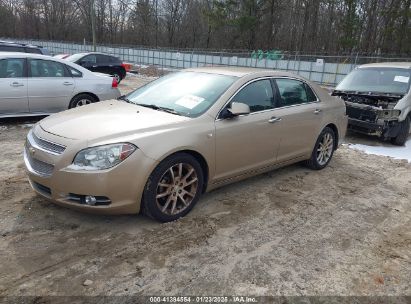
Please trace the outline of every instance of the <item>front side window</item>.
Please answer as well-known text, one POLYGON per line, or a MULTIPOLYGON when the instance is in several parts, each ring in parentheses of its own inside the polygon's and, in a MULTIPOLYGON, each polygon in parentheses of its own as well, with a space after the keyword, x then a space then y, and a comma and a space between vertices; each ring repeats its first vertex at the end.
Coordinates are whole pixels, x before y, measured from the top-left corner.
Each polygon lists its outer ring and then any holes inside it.
POLYGON ((0 78, 20 78, 24 77, 24 59, 2 59, 4 60, 0 60, 0 78))
POLYGON ((66 77, 66 75, 64 65, 58 62, 45 60, 32 59, 30 62, 31 77, 66 77))
POLYGON ((166 108, 175 112, 178 114, 190 117, 197 117, 209 109, 217 100, 238 78, 232 76, 195 72, 177 72, 162 77, 128 94, 125 98, 128 102, 144 106, 149 106, 153 108, 166 108))
POLYGON ((276 79, 276 83, 278 88, 280 98, 278 104, 279 107, 290 106, 295 105, 302 104, 315 101, 317 98, 309 87, 304 83, 300 81, 292 79, 276 79))
POLYGON ((274 108, 274 98, 272 86, 270 80, 266 79, 253 82, 242 89, 234 96, 231 102, 235 102, 247 104, 250 108, 250 112, 254 112, 261 111, 274 108))

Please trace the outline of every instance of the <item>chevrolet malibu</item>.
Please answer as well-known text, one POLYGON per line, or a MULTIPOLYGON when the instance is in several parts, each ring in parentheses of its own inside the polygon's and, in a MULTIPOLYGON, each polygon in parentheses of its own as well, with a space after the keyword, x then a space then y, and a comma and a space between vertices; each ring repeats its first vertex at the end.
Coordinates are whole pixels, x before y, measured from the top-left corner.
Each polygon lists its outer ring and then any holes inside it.
POLYGON ((298 76, 284 72, 220 67, 191 69, 167 75, 140 88, 118 100, 105 101, 55 114, 39 122, 28 134, 24 154, 25 163, 31 185, 36 192, 59 205, 91 212, 117 214, 136 213, 141 212, 159 221, 165 222, 175 220, 187 214, 194 206, 202 193, 241 179, 303 160, 313 170, 323 169, 327 166, 346 131, 347 120, 344 101, 328 95, 326 91, 298 76))

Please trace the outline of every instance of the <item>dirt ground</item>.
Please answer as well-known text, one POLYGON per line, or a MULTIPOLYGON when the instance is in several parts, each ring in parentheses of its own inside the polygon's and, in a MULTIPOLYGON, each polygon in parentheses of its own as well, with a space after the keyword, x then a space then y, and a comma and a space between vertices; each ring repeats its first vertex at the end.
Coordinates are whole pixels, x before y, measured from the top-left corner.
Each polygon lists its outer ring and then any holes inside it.
MULTIPOLYGON (((25 137, 32 123, 38 120, 13 119, 0 121, 0 296, 23 295, 200 295, 411 295, 411 164, 404 161, 369 155, 343 147, 339 149, 329 167, 321 171, 312 171, 300 165, 294 165, 225 187, 204 195, 192 212, 185 218, 172 223, 160 224, 139 215, 125 216, 101 216, 86 214, 58 207, 35 195, 28 183, 24 170, 22 153, 25 137), (82 284, 87 280, 93 281, 87 287, 82 284)), ((137 75, 121 83, 123 93, 147 82, 146 78, 137 75)), ((349 135, 347 142, 372 141, 368 138, 349 135)))

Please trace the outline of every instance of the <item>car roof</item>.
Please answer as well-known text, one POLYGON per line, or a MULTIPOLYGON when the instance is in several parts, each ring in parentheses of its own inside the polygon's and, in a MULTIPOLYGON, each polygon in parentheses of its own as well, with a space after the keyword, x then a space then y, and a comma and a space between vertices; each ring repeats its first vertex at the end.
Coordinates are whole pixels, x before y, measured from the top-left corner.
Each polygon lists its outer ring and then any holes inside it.
POLYGON ((100 55, 104 55, 113 57, 117 57, 115 55, 107 54, 108 53, 96 52, 85 52, 81 53, 76 53, 71 55, 85 55, 83 56, 94 54, 100 55))
POLYGON ((229 76, 242 77, 254 74, 258 75, 263 74, 269 76, 277 76, 281 77, 282 76, 300 78, 298 75, 284 71, 267 69, 256 68, 242 67, 220 66, 216 67, 210 67, 192 68, 186 69, 183 71, 192 72, 197 72, 215 74, 225 75, 229 76))
POLYGON ((15 52, 0 52, 0 58, 4 58, 11 57, 11 56, 14 58, 25 58, 29 57, 32 58, 45 59, 49 59, 54 57, 40 54, 29 53, 15 52))
POLYGON ((411 69, 411 62, 382 62, 380 63, 375 63, 365 64, 358 67, 361 68, 370 68, 374 67, 379 68, 377 67, 384 68, 396 68, 411 69))
POLYGON ((8 46, 24 47, 33 48, 43 48, 43 47, 31 44, 17 43, 19 42, 5 41, 1 40, 0 43, 0 44, 8 46))

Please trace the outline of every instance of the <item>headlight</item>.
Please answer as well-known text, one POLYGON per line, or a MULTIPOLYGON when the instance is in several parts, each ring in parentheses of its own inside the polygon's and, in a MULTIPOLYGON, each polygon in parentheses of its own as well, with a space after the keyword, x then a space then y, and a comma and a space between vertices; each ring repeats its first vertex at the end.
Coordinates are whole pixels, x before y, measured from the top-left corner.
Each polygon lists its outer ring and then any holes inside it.
POLYGON ((76 170, 101 170, 110 168, 116 166, 124 160, 130 155, 137 149, 134 145, 127 143, 120 143, 88 148, 83 150, 78 153, 74 159, 73 164, 68 168, 76 170))

